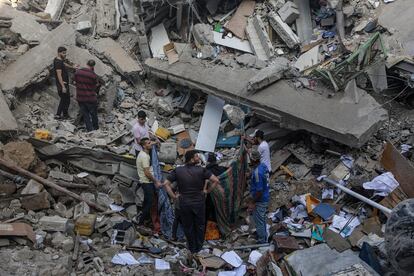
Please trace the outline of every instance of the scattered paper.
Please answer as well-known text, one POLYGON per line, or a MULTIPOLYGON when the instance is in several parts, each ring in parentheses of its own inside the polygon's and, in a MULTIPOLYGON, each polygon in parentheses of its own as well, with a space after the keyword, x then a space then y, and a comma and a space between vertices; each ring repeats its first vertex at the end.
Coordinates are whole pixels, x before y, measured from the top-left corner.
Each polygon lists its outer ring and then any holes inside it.
POLYGON ((165 261, 161 259, 155 259, 155 269, 158 270, 170 270, 170 263, 165 261))
POLYGON ((141 256, 137 259, 140 264, 152 264, 154 262, 152 258, 149 257, 145 254, 141 254, 141 256))
POLYGON ((411 145, 406 144, 402 144, 401 147, 401 152, 399 153, 403 154, 409 151, 412 147, 411 145))
POLYGON ((352 168, 354 164, 354 160, 351 156, 347 155, 342 155, 340 158, 340 159, 345 166, 350 169, 352 169, 352 168))
POLYGON ((219 272, 218 276, 244 276, 246 274, 247 270, 247 269, 246 265, 241 265, 241 266, 237 268, 232 271, 223 271, 219 272))
POLYGON ((254 250, 250 253, 248 262, 253 265, 256 266, 257 261, 262 257, 262 255, 259 251, 255 250, 254 250))
POLYGON ((324 188, 322 191, 322 199, 333 199, 334 197, 334 189, 332 189, 324 188))
POLYGON ((127 252, 125 253, 119 253, 115 255, 112 259, 112 263, 122 265, 137 265, 141 264, 129 253, 127 252))
POLYGON ((333 221, 329 229, 337 233, 338 233, 342 230, 343 231, 339 234, 344 238, 345 238, 351 235, 353 231, 357 226, 361 224, 358 218, 357 217, 351 218, 351 216, 347 216, 343 217, 342 216, 334 215, 333 217, 333 221))
POLYGON ((110 204, 110 206, 111 210, 119 212, 125 209, 124 207, 116 205, 117 204, 110 204))
POLYGON ((77 177, 82 178, 84 178, 88 176, 90 174, 86 172, 82 172, 78 174, 77 173, 77 177))
POLYGON ((364 189, 371 190, 375 190, 374 195, 384 196, 384 197, 391 193, 395 188, 399 186, 399 184, 392 173, 391 172, 387 172, 380 175, 374 178, 371 182, 367 182, 363 184, 364 189))
POLYGON ((226 252, 220 257, 224 260, 229 264, 233 266, 234 267, 239 267, 242 265, 243 261, 238 255, 235 251, 228 251, 230 252, 226 252))
POLYGON ((307 214, 306 207, 304 205, 300 204, 295 207, 290 208, 291 213, 292 211, 291 218, 296 219, 300 219, 309 217, 308 216, 308 212, 307 214))

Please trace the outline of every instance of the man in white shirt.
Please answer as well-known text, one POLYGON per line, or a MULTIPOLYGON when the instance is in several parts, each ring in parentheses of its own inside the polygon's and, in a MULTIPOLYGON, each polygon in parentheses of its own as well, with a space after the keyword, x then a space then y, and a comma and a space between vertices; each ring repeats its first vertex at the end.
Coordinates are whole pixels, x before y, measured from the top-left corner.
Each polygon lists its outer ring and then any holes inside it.
POLYGON ((264 132, 261 130, 257 130, 255 133, 254 140, 256 145, 257 143, 258 147, 258 151, 260 154, 260 162, 265 164, 267 167, 270 174, 272 171, 271 165, 270 150, 268 143, 264 140, 264 132))
POLYGON ((143 150, 142 146, 140 144, 141 139, 144 138, 150 138, 150 129, 146 121, 147 116, 145 112, 141 110, 141 111, 138 112, 138 120, 136 124, 132 127, 132 131, 134 138, 133 144, 133 148, 135 152, 135 155, 138 156, 139 152, 143 150))

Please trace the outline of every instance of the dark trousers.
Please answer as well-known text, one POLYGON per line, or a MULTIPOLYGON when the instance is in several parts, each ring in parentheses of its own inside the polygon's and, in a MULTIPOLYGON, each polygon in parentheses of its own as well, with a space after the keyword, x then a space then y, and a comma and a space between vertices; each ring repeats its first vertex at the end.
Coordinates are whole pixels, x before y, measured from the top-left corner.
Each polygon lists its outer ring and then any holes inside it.
POLYGON ((142 224, 151 220, 151 210, 156 190, 155 189, 155 185, 152 183, 142 183, 142 187, 144 192, 144 198, 142 211, 142 215, 139 223, 142 224))
POLYGON ((90 131, 99 129, 98 119, 97 112, 97 103, 96 103, 79 102, 80 111, 86 126, 87 131, 90 131))
POLYGON ((199 252, 202 248, 204 242, 205 232, 205 202, 200 202, 202 203, 188 205, 182 204, 180 206, 180 222, 182 223, 184 231, 187 241, 187 246, 189 250, 193 253, 199 252))
POLYGON ((68 116, 68 112, 70 103, 70 96, 69 89, 69 85, 67 85, 66 88, 66 93, 63 93, 59 86, 57 87, 58 89, 58 94, 60 98, 59 107, 58 105, 57 115, 60 116, 68 116))

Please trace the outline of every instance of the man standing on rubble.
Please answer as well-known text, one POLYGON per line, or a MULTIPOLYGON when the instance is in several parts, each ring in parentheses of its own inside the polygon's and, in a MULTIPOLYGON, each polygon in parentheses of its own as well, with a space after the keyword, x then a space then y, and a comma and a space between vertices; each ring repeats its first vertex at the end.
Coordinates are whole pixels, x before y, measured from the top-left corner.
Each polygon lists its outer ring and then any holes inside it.
POLYGON ((260 154, 260 162, 265 164, 268 170, 269 174, 272 172, 271 163, 270 153, 270 149, 268 144, 264 139, 264 132, 261 130, 256 130, 255 134, 253 139, 246 137, 245 138, 247 141, 253 144, 258 145, 258 151, 260 154))
POLYGON ((253 168, 251 177, 250 188, 250 197, 248 201, 248 210, 252 215, 256 228, 256 234, 258 243, 267 243, 266 215, 267 210, 269 201, 269 173, 266 165, 261 160, 261 156, 258 151, 254 150, 250 156, 251 164, 253 168))
POLYGON ((137 121, 132 128, 132 132, 134 137, 133 147, 135 155, 136 156, 138 156, 139 152, 143 149, 141 145, 141 139, 146 138, 154 138, 152 134, 150 133, 150 129, 147 123, 147 116, 145 112, 141 110, 140 110, 137 117, 138 117, 137 121))
POLYGON ((151 220, 151 209, 153 204, 154 198, 156 192, 156 188, 158 188, 161 186, 161 182, 157 180, 154 176, 153 169, 151 163, 150 152, 152 148, 152 144, 149 138, 143 137, 145 138, 140 139, 140 144, 142 148, 137 157, 136 164, 139 180, 144 192, 144 199, 142 211, 142 215, 137 222, 139 225, 143 225, 148 226, 151 220))
POLYGON ((56 83, 58 94, 60 98, 60 101, 55 119, 70 119, 68 112, 70 103, 69 80, 68 68, 73 69, 78 66, 73 66, 69 64, 66 60, 66 55, 67 49, 62 46, 58 48, 58 52, 57 56, 54 60, 53 65, 54 63, 54 71, 56 83))
POLYGON ((190 150, 185 153, 185 165, 181 167, 177 167, 167 178, 163 184, 171 198, 175 200, 179 199, 180 221, 182 224, 187 241, 187 246, 191 253, 196 253, 201 250, 204 242, 205 228, 205 199, 206 195, 216 188, 220 180, 204 167, 197 166, 200 162, 200 158, 196 150, 190 150), (171 184, 177 180, 178 195, 172 191, 171 184), (206 190, 205 188, 205 180, 209 180, 211 184, 206 190))
POLYGON ((99 129, 99 126, 97 112, 98 104, 97 97, 97 93, 99 90, 100 84, 99 77, 94 73, 95 61, 90 59, 87 63, 87 67, 76 70, 74 77, 76 88, 76 98, 78 102, 81 114, 85 123, 86 128, 87 132, 99 129))

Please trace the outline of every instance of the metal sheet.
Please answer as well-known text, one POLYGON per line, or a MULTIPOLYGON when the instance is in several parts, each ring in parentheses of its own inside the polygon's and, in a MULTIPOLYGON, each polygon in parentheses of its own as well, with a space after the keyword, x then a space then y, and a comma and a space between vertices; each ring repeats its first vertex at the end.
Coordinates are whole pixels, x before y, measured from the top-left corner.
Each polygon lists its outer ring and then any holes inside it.
POLYGON ((414 198, 414 167, 407 159, 403 157, 395 147, 388 141, 382 155, 381 162, 382 166, 388 171, 392 172, 396 179, 399 183, 402 190, 407 194, 409 198, 414 198))
POLYGON ((196 149, 201 151, 214 152, 217 139, 225 101, 214 96, 208 96, 207 103, 204 112, 198 137, 196 145, 196 149))
POLYGON ((213 31, 214 41, 215 44, 227 47, 245 52, 253 54, 253 51, 248 40, 242 40, 236 37, 229 38, 231 37, 226 36, 222 39, 222 34, 217 32, 213 31))

